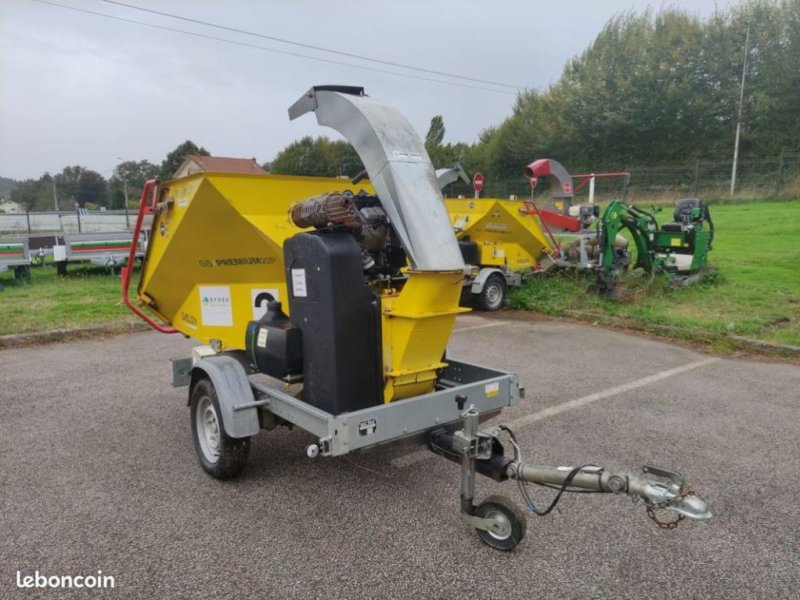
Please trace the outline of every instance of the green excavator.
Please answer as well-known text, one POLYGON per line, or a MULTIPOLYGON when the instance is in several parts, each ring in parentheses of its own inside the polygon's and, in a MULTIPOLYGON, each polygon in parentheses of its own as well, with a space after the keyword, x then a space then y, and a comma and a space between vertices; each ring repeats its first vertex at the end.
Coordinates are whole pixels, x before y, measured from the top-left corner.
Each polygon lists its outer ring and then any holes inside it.
POLYGON ((696 198, 687 198, 677 202, 672 221, 664 224, 659 228, 655 215, 656 207, 650 212, 614 199, 602 214, 600 220, 600 251, 596 288, 599 294, 613 295, 620 275, 626 270, 640 268, 647 273, 666 273, 670 275, 670 284, 677 287, 695 281, 707 268, 707 256, 712 247, 714 227, 708 206, 696 198), (631 268, 631 254, 627 246, 627 241, 620 235, 623 229, 628 230, 636 248, 636 261, 631 268))

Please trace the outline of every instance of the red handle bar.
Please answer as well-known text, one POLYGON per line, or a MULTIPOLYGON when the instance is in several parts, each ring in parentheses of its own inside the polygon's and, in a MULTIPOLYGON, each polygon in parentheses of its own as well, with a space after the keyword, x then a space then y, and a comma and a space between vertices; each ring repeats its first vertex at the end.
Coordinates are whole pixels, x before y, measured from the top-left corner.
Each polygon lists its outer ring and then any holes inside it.
POLYGON ((133 234, 133 239, 130 247, 127 264, 121 270, 121 283, 122 301, 129 309, 156 330, 162 333, 179 333, 179 331, 170 326, 158 322, 132 303, 129 296, 130 281, 135 259, 135 255, 141 233, 144 216, 153 213, 158 197, 158 181, 154 179, 146 182, 143 188, 133 234))

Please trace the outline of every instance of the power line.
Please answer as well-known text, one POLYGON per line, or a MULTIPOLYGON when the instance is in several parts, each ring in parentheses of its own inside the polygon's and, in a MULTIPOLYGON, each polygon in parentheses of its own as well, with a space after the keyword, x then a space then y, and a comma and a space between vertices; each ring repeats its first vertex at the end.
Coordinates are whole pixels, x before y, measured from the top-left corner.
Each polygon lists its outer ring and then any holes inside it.
POLYGON ((513 92, 465 84, 426 77, 354 64, 283 50, 248 43, 170 27, 116 16, 105 13, 69 6, 43 0, 30 0, 37 3, 123 22, 171 32, 264 51, 325 63, 401 77, 430 82, 445 85, 509 95, 515 95, 513 92))
POLYGON ((277 42, 366 61, 437 75, 479 83, 488 84, 515 90, 522 90, 525 86, 520 86, 465 76, 391 61, 374 58, 362 55, 323 47, 233 27, 221 25, 170 13, 128 4, 114 0, 98 0, 106 3, 144 12, 228 31, 262 38, 277 42))

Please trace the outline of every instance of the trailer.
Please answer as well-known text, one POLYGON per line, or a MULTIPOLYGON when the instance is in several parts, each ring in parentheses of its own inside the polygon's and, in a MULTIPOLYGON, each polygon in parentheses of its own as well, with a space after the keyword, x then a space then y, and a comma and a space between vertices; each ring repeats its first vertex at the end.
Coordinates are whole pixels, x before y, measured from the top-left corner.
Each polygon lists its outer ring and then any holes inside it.
POLYGON ((0 273, 13 269, 16 280, 25 280, 30 278, 31 257, 29 247, 28 239, 25 237, 0 237, 0 273))
POLYGON ((66 275, 68 263, 86 262, 113 269, 125 264, 128 260, 140 259, 144 257, 149 232, 145 230, 136 237, 136 244, 132 243, 130 231, 67 234, 63 234, 63 243, 58 243, 52 247, 53 258, 59 275, 66 275))
POLYGON ((164 183, 149 181, 143 190, 133 238, 138 240, 147 214, 154 217, 135 298, 129 297, 134 247, 122 272, 122 301, 159 332, 184 334, 200 342, 190 356, 173 360, 173 386, 187 386, 190 428, 199 465, 211 476, 222 479, 241 475, 247 463, 251 437, 280 426, 297 427, 314 436, 305 451, 309 457, 333 457, 410 439, 425 443, 434 452, 461 464, 461 517, 489 547, 512 550, 525 536, 525 515, 505 496, 492 496, 477 504, 474 498, 475 475, 560 487, 561 493, 582 490, 623 494, 642 500, 656 521, 656 511, 668 511, 676 520, 710 518, 706 502, 692 494, 679 474, 649 467, 640 475, 585 465, 571 468, 527 465, 509 427, 480 428, 481 422, 520 402, 526 396, 516 374, 454 358, 446 350, 456 320, 465 274, 464 261, 422 139, 399 113, 354 87, 321 86, 310 89, 288 110, 291 119, 313 112, 319 123, 336 129, 351 142, 371 176, 369 190, 347 180, 202 172, 164 183))
MULTIPOLYGON (((463 299, 481 310, 488 311, 498 310, 504 306, 509 288, 520 286, 527 277, 546 269, 551 265, 554 246, 545 234, 539 222, 526 203, 515 198, 479 198, 476 192, 476 198, 445 198, 446 207, 466 266, 463 299)), ((457 164, 452 167, 436 170, 436 177, 440 189, 458 180, 471 182, 461 165, 457 164)))
POLYGON ((467 268, 465 290, 477 308, 486 311, 496 311, 505 305, 508 289, 520 286, 526 278, 549 267, 554 247, 547 238, 535 216, 527 210, 525 202, 516 199, 476 198, 472 199, 448 198, 446 204, 467 268))

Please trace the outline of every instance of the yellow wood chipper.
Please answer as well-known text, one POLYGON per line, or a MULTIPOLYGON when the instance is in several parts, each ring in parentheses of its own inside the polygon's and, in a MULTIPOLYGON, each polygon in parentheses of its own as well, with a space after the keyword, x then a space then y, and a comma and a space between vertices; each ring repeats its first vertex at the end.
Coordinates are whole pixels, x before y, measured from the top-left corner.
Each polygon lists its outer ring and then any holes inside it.
POLYGON ((524 464, 511 431, 500 426, 479 431, 480 422, 519 402, 524 394, 515 374, 456 360, 445 353, 459 308, 465 265, 427 153, 417 133, 398 112, 365 95, 362 88, 324 86, 312 88, 289 109, 291 119, 313 111, 319 123, 336 129, 351 142, 369 173, 371 184, 361 186, 337 179, 215 173, 199 173, 164 183, 150 181, 144 188, 134 234, 137 240, 146 214, 153 214, 150 238, 135 301, 128 294, 134 257, 123 272, 123 302, 160 332, 184 334, 201 342, 190 358, 173 360, 173 385, 189 387, 188 402, 195 449, 202 468, 215 478, 237 477, 245 468, 251 436, 287 424, 311 433, 316 441, 307 447, 308 457, 335 456, 409 438, 424 440, 433 451, 462 464, 461 501, 463 518, 489 546, 510 551, 525 535, 525 516, 514 503, 499 495, 474 504, 474 474, 558 487, 563 493, 584 489, 625 494, 644 500, 649 509, 668 509, 680 518, 709 518, 705 502, 688 494, 679 475, 650 468, 648 474, 616 473, 592 466, 569 468, 524 464), (506 457, 502 441, 507 435, 515 453, 506 457))

